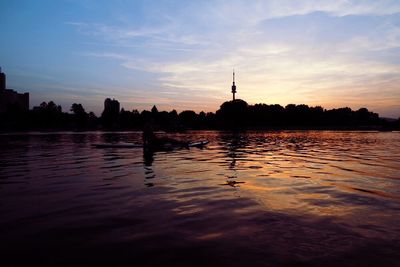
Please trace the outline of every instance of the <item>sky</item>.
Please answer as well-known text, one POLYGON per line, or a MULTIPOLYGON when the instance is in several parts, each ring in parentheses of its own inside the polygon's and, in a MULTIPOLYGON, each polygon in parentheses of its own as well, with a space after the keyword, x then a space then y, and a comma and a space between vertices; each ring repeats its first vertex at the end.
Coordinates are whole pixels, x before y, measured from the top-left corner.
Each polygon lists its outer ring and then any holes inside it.
POLYGON ((236 72, 237 97, 251 104, 259 103, 287 105, 294 104, 320 105, 326 108, 348 107, 355 109, 366 107, 384 117, 400 118, 400 0, 362 0, 358 1, 344 0, 329 1, 303 0, 298 1, 278 0, 228 0, 169 1, 97 0, 0 0, 0 65, 7 76, 7 87, 22 92, 30 92, 31 107, 53 100, 67 112, 73 103, 81 103, 87 111, 94 111, 98 116, 103 109, 104 98, 116 98, 126 110, 149 110, 155 104, 159 110, 189 110, 215 112, 223 102, 231 99, 232 69, 236 72))

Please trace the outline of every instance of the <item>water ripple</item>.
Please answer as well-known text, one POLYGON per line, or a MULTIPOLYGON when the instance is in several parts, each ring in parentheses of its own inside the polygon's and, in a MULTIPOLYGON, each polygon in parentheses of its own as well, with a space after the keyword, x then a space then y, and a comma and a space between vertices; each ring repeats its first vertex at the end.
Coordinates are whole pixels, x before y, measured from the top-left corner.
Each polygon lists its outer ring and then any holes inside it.
POLYGON ((0 215, 0 236, 3 240, 2 251, 14 256, 20 250, 36 252, 49 251, 55 255, 64 249, 76 253, 82 248, 118 253, 114 246, 128 249, 129 253, 121 255, 122 259, 134 251, 137 258, 157 265, 184 248, 192 248, 189 254, 204 258, 198 254, 203 248, 208 259, 234 266, 248 265, 249 261, 263 266, 266 261, 271 262, 271 266, 300 265, 305 261, 315 266, 344 264, 337 261, 351 251, 360 262, 374 253, 361 253, 371 248, 382 258, 399 262, 400 234, 400 153, 400 133, 307 131, 255 132, 240 133, 205 131, 167 135, 182 140, 210 140, 209 145, 203 149, 192 148, 144 155, 142 149, 92 149, 90 142, 129 142, 140 143, 141 132, 115 133, 98 132, 75 134, 71 133, 11 135, 0 135, 0 215), (147 257, 153 251, 160 252, 156 260, 149 262, 147 257), (243 262, 238 258, 239 254, 248 261, 243 262))

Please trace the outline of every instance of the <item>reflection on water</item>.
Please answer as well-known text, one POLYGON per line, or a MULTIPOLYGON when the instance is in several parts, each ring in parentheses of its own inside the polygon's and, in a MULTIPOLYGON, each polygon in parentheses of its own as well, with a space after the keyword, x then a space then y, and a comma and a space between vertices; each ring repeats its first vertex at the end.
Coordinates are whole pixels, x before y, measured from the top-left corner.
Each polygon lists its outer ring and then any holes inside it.
POLYGON ((252 132, 242 133, 194 132, 171 137, 194 140, 210 140, 209 145, 202 149, 195 148, 145 154, 142 149, 111 148, 94 150, 89 144, 97 142, 140 142, 141 133, 76 133, 0 135, 0 223, 1 255, 8 265, 18 265, 24 261, 46 265, 87 265, 96 264, 131 265, 139 262, 141 266, 167 265, 180 266, 300 266, 355 266, 400 266, 400 133, 350 132, 252 132))

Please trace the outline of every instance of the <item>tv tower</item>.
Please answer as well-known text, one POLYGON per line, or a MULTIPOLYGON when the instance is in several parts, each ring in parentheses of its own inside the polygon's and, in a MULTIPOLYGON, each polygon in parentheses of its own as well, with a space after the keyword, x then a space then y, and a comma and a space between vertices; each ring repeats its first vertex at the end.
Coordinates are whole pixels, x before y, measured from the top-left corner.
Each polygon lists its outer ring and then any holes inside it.
POLYGON ((233 69, 233 83, 231 89, 232 87, 233 101, 235 100, 235 95, 237 91, 236 92, 235 77, 235 73, 233 69))

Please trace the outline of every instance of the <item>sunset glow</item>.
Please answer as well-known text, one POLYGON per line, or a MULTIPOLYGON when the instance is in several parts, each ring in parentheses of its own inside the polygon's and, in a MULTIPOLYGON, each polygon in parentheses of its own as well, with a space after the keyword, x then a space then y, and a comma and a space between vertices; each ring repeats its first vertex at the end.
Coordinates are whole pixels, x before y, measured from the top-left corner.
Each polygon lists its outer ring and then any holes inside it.
POLYGON ((0 2, 0 21, 3 29, 1 36, 0 65, 7 74, 8 87, 31 93, 31 106, 39 105, 41 101, 53 100, 67 111, 74 102, 83 104, 87 110, 101 114, 105 97, 117 98, 125 109, 149 109, 155 104, 161 110, 176 110, 215 111, 221 103, 229 99, 232 69, 236 70, 237 97, 251 103, 320 105, 326 108, 343 107, 347 106, 355 109, 366 107, 384 117, 399 118, 400 111, 400 1, 390 1, 195 1, 188 3, 181 1, 9 1, 0 2))

